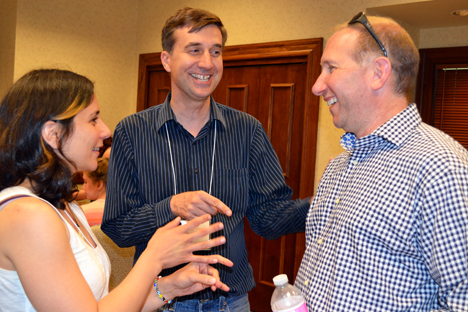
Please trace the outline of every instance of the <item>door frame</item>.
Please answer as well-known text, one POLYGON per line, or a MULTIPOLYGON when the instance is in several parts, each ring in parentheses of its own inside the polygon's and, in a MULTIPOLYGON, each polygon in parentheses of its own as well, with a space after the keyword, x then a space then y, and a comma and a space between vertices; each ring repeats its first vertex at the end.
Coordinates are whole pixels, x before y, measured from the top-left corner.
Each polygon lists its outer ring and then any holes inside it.
POLYGON ((468 46, 463 47, 431 48, 419 49, 420 59, 420 63, 417 81, 415 101, 423 121, 428 124, 433 125, 435 81, 436 67, 438 65, 459 64, 468 63, 468 46))

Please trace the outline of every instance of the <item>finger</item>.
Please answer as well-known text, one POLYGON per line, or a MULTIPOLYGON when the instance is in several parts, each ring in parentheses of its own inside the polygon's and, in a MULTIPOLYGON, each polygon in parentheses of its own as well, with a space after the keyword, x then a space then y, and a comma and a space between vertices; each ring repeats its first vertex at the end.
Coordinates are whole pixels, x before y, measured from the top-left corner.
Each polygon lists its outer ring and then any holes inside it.
POLYGON ((193 253, 193 252, 203 250, 208 250, 214 247, 221 245, 223 245, 226 241, 224 236, 216 237, 218 238, 208 239, 204 239, 202 235, 202 238, 197 240, 197 236, 193 236, 195 237, 192 237, 192 245, 187 246, 187 250, 193 253))
MULTIPOLYGON (((196 230, 192 231, 192 237, 193 241, 197 241, 200 238, 204 237, 221 230, 225 227, 224 226, 221 222, 219 222, 209 225, 209 222, 200 225, 196 230)), ((224 244, 224 242, 214 242, 212 246, 205 246, 201 249, 206 249, 206 248, 213 247, 219 245, 224 244)), ((208 240, 203 240, 206 241, 208 240)))
POLYGON ((214 292, 218 288, 224 291, 229 291, 230 288, 220 280, 219 273, 219 271, 215 268, 209 265, 207 267, 207 274, 212 276, 217 279, 215 285, 212 285, 211 288, 214 292))
POLYGON ((226 266, 231 267, 233 266, 233 262, 228 259, 223 257, 219 255, 209 255, 205 256, 193 255, 189 257, 188 261, 193 262, 197 262, 211 264, 221 264, 226 266))
POLYGON ((207 214, 206 214, 189 221, 187 221, 184 225, 184 229, 186 233, 188 233, 194 230, 200 225, 203 223, 208 221, 211 220, 211 215, 207 214))
POLYGON ((219 255, 214 255, 217 256, 217 263, 221 264, 225 266, 231 267, 233 266, 233 262, 230 260, 224 257, 219 255))
POLYGON ((180 217, 176 217, 176 218, 165 225, 166 226, 161 227, 161 229, 167 230, 175 228, 180 225, 181 219, 180 217))
MULTIPOLYGON (((218 289, 220 289, 227 292, 231 289, 225 284, 220 281, 219 281, 214 285, 213 284, 212 289, 215 285, 218 289)), ((216 288, 215 289, 216 291, 216 288)))
POLYGON ((190 274, 189 278, 191 282, 196 283, 200 283, 204 285, 206 287, 214 285, 217 281, 215 277, 209 275, 203 274, 193 271, 191 271, 190 274))
POLYGON ((232 212, 229 207, 222 202, 221 201, 217 201, 219 202, 212 206, 216 209, 217 209, 218 212, 222 213, 227 216, 229 217, 232 216, 232 212))
POLYGON ((227 205, 226 205, 220 200, 210 195, 207 194, 201 198, 210 206, 214 208, 219 212, 224 214, 227 216, 231 216, 232 214, 232 212, 227 205))

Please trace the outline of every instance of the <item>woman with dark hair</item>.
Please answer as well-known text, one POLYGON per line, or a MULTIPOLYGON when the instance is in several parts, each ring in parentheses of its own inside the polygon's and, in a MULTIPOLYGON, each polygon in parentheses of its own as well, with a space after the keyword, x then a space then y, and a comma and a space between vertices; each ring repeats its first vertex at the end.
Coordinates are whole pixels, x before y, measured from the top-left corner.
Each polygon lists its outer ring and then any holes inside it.
POLYGON ((200 217, 179 227, 180 217, 155 233, 143 254, 125 280, 109 294, 107 289, 110 267, 108 258, 87 224, 84 214, 74 201, 72 174, 78 171, 94 171, 97 167, 97 158, 104 139, 110 136, 110 131, 100 118, 99 107, 95 96, 93 83, 85 77, 63 70, 35 70, 22 77, 14 84, 0 105, 0 285, 0 311, 154 311, 176 296, 189 294, 207 288, 228 290, 227 286, 220 282, 218 271, 209 265, 216 263, 232 266, 232 262, 218 255, 202 256, 193 255, 193 251, 214 247, 225 242, 224 237, 215 238, 210 241, 194 243, 198 238, 222 229, 221 222, 191 233, 199 224, 208 220, 211 216, 200 217), (158 274, 162 269, 174 266, 193 261, 172 275, 159 279, 158 274))

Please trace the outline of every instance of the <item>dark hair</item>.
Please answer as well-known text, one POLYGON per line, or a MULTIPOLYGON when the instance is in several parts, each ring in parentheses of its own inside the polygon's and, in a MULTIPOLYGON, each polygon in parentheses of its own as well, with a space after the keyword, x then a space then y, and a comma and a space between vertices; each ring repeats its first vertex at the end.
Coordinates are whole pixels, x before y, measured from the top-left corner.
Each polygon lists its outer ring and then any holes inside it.
POLYGON ((97 159, 98 165, 97 169, 93 171, 85 171, 84 174, 86 174, 94 183, 98 181, 102 181, 106 187, 107 183, 107 178, 108 168, 109 158, 105 157, 97 159))
POLYGON ((213 25, 217 26, 221 32, 222 36, 222 46, 223 50, 227 39, 227 32, 225 29, 223 24, 218 16, 208 11, 200 9, 195 9, 188 7, 186 7, 179 10, 167 20, 162 30, 162 46, 164 51, 171 53, 176 40, 173 33, 178 29, 187 26, 191 26, 189 33, 197 32, 206 26, 213 25))
POLYGON ((63 155, 62 148, 63 144, 73 131, 73 123, 74 117, 91 103, 94 95, 94 85, 88 78, 66 70, 50 69, 32 70, 19 79, 10 89, 0 104, 0 190, 21 184, 26 178, 30 179, 34 191, 36 195, 50 202, 55 206, 61 209, 65 209, 65 202, 71 202, 74 197, 71 171, 63 159, 68 159, 63 155), (59 123, 62 129, 57 152, 43 140, 42 129, 45 123, 50 120, 59 123))

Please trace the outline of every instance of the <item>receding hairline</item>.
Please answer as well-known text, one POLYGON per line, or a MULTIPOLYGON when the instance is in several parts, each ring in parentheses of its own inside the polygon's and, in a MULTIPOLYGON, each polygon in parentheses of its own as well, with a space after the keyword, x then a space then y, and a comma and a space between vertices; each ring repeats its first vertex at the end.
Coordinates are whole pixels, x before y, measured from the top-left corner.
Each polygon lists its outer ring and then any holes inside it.
MULTIPOLYGON (((407 33, 407 31, 397 22, 391 18, 387 17, 368 15, 366 17, 387 51, 388 54, 389 52, 388 42, 386 40, 386 36, 382 36, 382 29, 385 29, 384 33, 395 32, 400 32, 407 33)), ((354 31, 356 32, 358 41, 354 41, 353 45, 354 44, 358 44, 362 37, 360 36, 368 36, 370 39, 372 36, 365 26, 360 23, 356 23, 350 24, 347 22, 336 25, 332 29, 333 34, 332 36, 340 32, 348 30, 354 31)), ((374 51, 374 49, 378 47, 377 42, 375 42, 376 46, 372 49, 368 50, 372 53, 366 55, 372 59, 372 54, 377 52, 378 50, 380 54, 380 48, 374 51)), ((356 50, 355 55, 356 60, 360 63, 364 61, 364 59, 358 56, 358 51, 356 50)), ((374 42, 376 38, 371 38, 372 42, 374 42)), ((359 49, 356 45, 354 48, 359 49)))
MULTIPOLYGON (((399 28, 404 29, 401 25, 391 18, 387 17, 371 15, 366 15, 367 18, 372 27, 374 27, 374 25, 393 25, 398 27, 399 28)), ((345 22, 337 25, 332 28, 332 30, 333 34, 345 28, 358 28, 365 29, 365 28, 361 23, 357 23, 349 24, 349 22, 345 22)))

